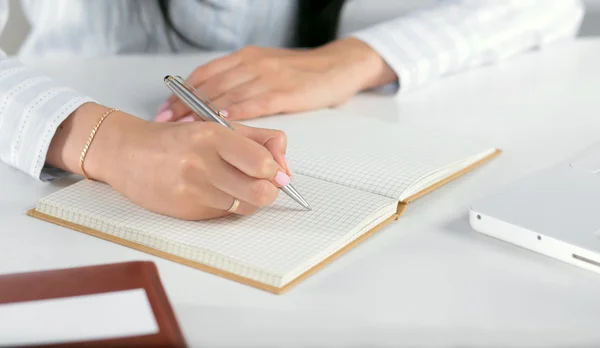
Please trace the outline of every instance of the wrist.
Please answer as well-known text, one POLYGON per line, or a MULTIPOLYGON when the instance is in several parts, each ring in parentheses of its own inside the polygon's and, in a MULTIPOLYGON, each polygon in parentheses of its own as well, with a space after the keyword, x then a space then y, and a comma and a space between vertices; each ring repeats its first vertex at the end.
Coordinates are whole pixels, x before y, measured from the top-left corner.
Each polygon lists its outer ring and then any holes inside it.
POLYGON ((326 45, 318 49, 334 56, 330 69, 339 69, 340 73, 348 74, 354 77, 356 92, 385 85, 397 81, 398 78, 395 73, 380 55, 366 43, 358 39, 350 37, 338 40, 326 45))
MULTIPOLYGON (((83 164, 84 168, 90 179, 104 182, 113 185, 115 179, 120 176, 119 172, 125 167, 124 165, 127 160, 125 156, 128 136, 136 129, 148 122, 134 116, 118 110, 116 110, 108 115, 97 130, 93 140, 89 147, 83 164)), ((80 111, 90 115, 94 115, 96 122, 107 109, 107 107, 95 104, 80 111)), ((87 129, 88 137, 94 126, 87 129)), ((80 147, 79 152, 83 150, 84 143, 80 147)))

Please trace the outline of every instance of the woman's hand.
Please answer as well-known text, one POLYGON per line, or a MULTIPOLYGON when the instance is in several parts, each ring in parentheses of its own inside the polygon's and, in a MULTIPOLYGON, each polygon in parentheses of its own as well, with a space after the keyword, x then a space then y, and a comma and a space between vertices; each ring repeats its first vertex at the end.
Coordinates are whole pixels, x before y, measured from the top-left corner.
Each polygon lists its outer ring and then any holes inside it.
MULTIPOLYGON (((245 215, 252 214, 258 207, 272 204, 278 195, 278 186, 285 186, 291 180, 284 155, 286 151, 286 138, 284 132, 255 128, 234 124, 234 131, 215 123, 200 122, 188 123, 158 123, 148 122, 121 112, 116 112, 108 116, 98 131, 84 162, 86 171, 93 179, 104 181, 138 205, 154 212, 189 220, 207 219, 226 215, 236 196, 241 202, 235 213, 245 215)), ((78 142, 73 135, 68 147, 75 146, 69 158, 71 162, 78 159, 78 155, 91 128, 81 128, 84 134, 78 142)), ((96 119, 106 108, 92 104, 82 107, 90 114, 96 119)), ((76 127, 78 111, 67 120, 67 126, 76 127)), ((52 142, 54 146, 61 146, 61 136, 60 131, 52 142)), ((56 162, 57 150, 51 148, 50 159, 56 162)), ((67 151, 63 142, 63 151, 67 151)))
MULTIPOLYGON (((360 40, 351 38, 337 41, 314 50, 300 50, 248 47, 198 67, 186 80, 208 98, 232 120, 242 120, 281 113, 289 113, 339 105, 360 91, 396 81, 396 75, 376 52, 360 40)), ((161 122, 194 119, 190 116, 190 110, 172 95, 161 107, 155 120, 161 122)))

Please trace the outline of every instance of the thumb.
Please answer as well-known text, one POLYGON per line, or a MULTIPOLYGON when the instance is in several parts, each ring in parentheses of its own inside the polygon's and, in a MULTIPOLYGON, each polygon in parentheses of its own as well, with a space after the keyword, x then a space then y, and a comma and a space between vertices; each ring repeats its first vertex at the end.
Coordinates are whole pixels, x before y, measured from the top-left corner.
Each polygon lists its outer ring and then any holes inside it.
POLYGON ((287 136, 283 131, 270 129, 251 127, 239 124, 235 124, 234 129, 243 135, 264 146, 273 156, 274 160, 285 170, 286 174, 291 175, 291 169, 290 169, 285 156, 287 149, 287 136))

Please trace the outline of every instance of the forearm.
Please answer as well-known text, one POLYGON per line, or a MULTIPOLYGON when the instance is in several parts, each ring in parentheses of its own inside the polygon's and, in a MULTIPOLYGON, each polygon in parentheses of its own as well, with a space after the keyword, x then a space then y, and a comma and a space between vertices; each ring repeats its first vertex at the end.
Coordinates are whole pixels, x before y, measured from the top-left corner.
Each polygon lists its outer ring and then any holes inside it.
POLYGON ((5 163, 18 169, 35 178, 44 180, 52 177, 52 169, 45 167, 46 154, 50 143, 58 126, 81 105, 92 100, 92 99, 22 64, 17 59, 0 58, 0 125, 0 160, 5 163))
MULTIPOLYGON (((5 163, 37 179, 46 180, 62 174, 59 170, 81 174, 79 167, 80 154, 97 120, 107 108, 97 104, 89 97, 24 65, 17 58, 8 57, 0 48, 0 161, 5 163)), ((115 161, 107 160, 119 145, 120 134, 136 124, 143 121, 127 114, 116 112, 107 118, 89 150, 85 163, 86 172, 95 179, 105 180, 115 161)), ((49 22, 38 16, 55 11, 65 14, 64 8, 73 5, 65 0, 45 7, 39 11, 30 11, 34 32, 35 24, 46 23, 60 29, 63 21, 51 16, 54 20, 49 22)), ((0 0, 0 34, 3 29, 9 13, 7 0, 0 0)), ((88 27, 80 20, 88 18, 84 16, 75 20, 80 29, 88 27)), ((46 40, 51 41, 57 30, 49 30, 46 40)), ((70 25, 62 29, 73 28, 74 23, 69 20, 70 25)), ((128 18, 128 13, 122 12, 122 18, 128 18)), ((25 7, 30 10, 34 8, 32 3, 25 7)), ((102 22, 103 18, 93 17, 102 22)), ((60 49, 54 41, 55 49, 60 49)), ((89 6, 104 6, 99 4, 89 6)), ((128 11, 134 7, 127 7, 128 11)), ((68 40, 70 45, 74 43, 68 40)))
POLYGON ((426 9, 356 32, 351 35, 366 43, 386 61, 399 78, 400 90, 405 91, 416 89, 444 76, 483 65, 496 63, 536 48, 541 48, 561 40, 572 38, 576 35, 583 15, 583 6, 580 0, 541 0, 523 1, 501 0, 458 0, 454 1, 441 1, 438 6, 426 9))

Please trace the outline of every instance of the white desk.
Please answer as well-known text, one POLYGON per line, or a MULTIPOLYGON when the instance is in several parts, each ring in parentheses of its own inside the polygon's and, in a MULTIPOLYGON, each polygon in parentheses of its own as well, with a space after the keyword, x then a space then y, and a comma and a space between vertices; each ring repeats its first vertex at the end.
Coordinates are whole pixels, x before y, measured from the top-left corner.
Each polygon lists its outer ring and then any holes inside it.
MULTIPOLYGON (((441 346, 467 344, 474 346, 600 346, 600 276, 477 234, 470 229, 467 219, 468 204, 507 183, 568 156, 600 138, 600 41, 581 41, 574 44, 521 57, 512 62, 451 77, 395 102, 387 97, 361 96, 341 108, 355 117, 380 117, 386 122, 439 126, 462 135, 483 138, 506 151, 500 158, 411 205, 401 219, 281 297, 25 216, 39 197, 68 184, 64 182, 51 185, 38 183, 0 164, 0 273, 145 259, 155 260, 185 335, 191 346, 317 346, 367 345, 372 346, 441 346)), ((39 62, 35 65, 108 103, 113 103, 148 118, 168 94, 161 81, 166 73, 186 75, 196 65, 207 59, 205 55, 173 58, 130 58, 66 62, 39 62), (116 88, 106 89, 109 77, 131 77, 116 88)), ((556 204, 568 204, 557 197, 556 204)))

